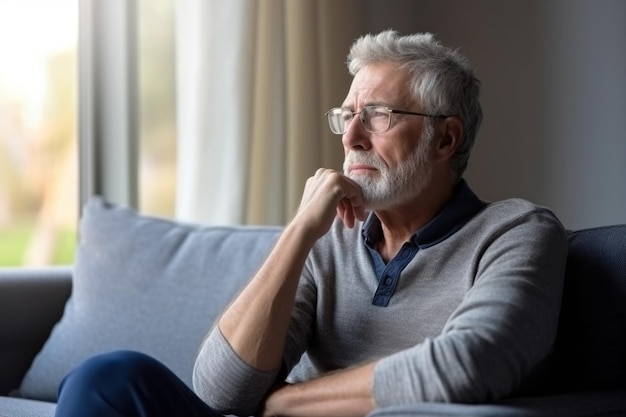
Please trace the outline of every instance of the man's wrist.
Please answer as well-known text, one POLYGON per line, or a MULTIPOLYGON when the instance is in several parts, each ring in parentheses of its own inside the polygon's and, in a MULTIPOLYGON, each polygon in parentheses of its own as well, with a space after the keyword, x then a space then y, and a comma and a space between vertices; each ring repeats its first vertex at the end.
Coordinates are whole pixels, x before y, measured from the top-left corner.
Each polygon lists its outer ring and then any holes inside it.
POLYGON ((287 415, 288 407, 288 400, 290 393, 291 385, 286 384, 272 390, 265 400, 263 412, 261 415, 264 417, 271 417, 283 415, 287 415))

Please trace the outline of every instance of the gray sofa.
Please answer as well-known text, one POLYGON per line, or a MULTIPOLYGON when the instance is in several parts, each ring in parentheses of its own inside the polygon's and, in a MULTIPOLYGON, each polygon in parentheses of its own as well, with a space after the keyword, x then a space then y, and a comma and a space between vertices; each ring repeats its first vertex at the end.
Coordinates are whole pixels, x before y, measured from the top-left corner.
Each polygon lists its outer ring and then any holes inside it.
MULTIPOLYGON (((141 215, 132 210, 109 204, 95 197, 84 208, 80 230, 80 243, 73 267, 42 269, 0 269, 0 417, 53 416, 57 385, 65 373, 83 359, 96 353, 123 348, 143 351, 158 358, 189 384, 195 354, 203 337, 219 313, 247 280, 268 252, 280 231, 279 227, 201 227, 141 215)), ((570 232, 570 250, 560 328, 553 355, 534 381, 509 398, 494 404, 419 404, 376 410, 370 417, 420 416, 626 416, 626 225, 618 225, 570 232)))

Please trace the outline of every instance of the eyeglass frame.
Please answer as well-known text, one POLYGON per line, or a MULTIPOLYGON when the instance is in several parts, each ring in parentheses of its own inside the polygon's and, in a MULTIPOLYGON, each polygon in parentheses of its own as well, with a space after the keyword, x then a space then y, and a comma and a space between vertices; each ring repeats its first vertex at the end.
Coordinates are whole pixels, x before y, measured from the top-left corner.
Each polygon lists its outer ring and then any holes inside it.
POLYGON ((349 125, 353 120, 355 115, 359 114, 359 119, 364 129, 369 133, 378 134, 388 131, 391 127, 392 114, 397 114, 412 115, 435 118, 447 118, 452 116, 443 114, 435 115, 418 112, 413 112, 404 110, 394 109, 390 107, 382 105, 370 105, 362 107, 361 111, 356 112, 344 107, 336 107, 332 108, 325 113, 328 119, 329 127, 332 133, 338 135, 342 135, 346 133, 349 125), (387 112, 389 121, 387 126, 384 130, 377 132, 369 130, 365 125, 362 114, 364 109, 368 109, 369 108, 379 108, 383 109, 387 112), (331 120, 330 122, 331 113, 336 110, 349 112, 351 114, 351 118, 345 125, 344 131, 340 133, 333 131, 331 120))

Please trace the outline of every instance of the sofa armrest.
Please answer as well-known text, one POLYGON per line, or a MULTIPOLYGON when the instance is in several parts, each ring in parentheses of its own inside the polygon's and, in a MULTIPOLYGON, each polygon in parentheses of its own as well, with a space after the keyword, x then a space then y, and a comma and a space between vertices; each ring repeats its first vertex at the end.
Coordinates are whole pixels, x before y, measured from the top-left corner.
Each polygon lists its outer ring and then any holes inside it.
POLYGON ((5 395, 13 389, 18 388, 21 381, 32 361, 47 339, 53 327, 62 317, 64 306, 71 293, 72 269, 68 267, 34 268, 0 268, 0 395, 5 395))

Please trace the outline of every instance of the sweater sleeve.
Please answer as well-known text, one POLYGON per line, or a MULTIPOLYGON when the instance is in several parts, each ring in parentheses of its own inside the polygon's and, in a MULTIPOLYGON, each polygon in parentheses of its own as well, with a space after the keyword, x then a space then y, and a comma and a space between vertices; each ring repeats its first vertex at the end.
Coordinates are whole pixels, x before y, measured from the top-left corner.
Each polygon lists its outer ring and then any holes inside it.
POLYGON ((196 360, 193 372, 193 386, 196 393, 199 397, 213 408, 225 414, 248 415, 254 415, 266 394, 273 385, 280 371, 270 372, 262 372, 252 367, 242 360, 233 350, 216 325, 205 341, 196 360))
POLYGON ((550 352, 556 333, 567 251, 566 235, 560 223, 546 211, 532 214, 491 233, 476 250, 477 268, 473 284, 461 303, 447 321, 440 335, 426 340, 417 345, 381 359, 374 370, 374 394, 378 407, 427 401, 472 403, 493 400, 511 393, 521 382, 550 352))
POLYGON ((300 280, 283 355, 283 369, 272 372, 262 372, 250 366, 237 355, 216 325, 204 342, 196 359, 193 372, 193 386, 197 395, 213 408, 225 414, 252 415, 257 411, 266 395, 283 374, 290 371, 302 355, 311 336, 311 322, 314 316, 316 293, 315 286, 311 277, 308 261, 300 280))

